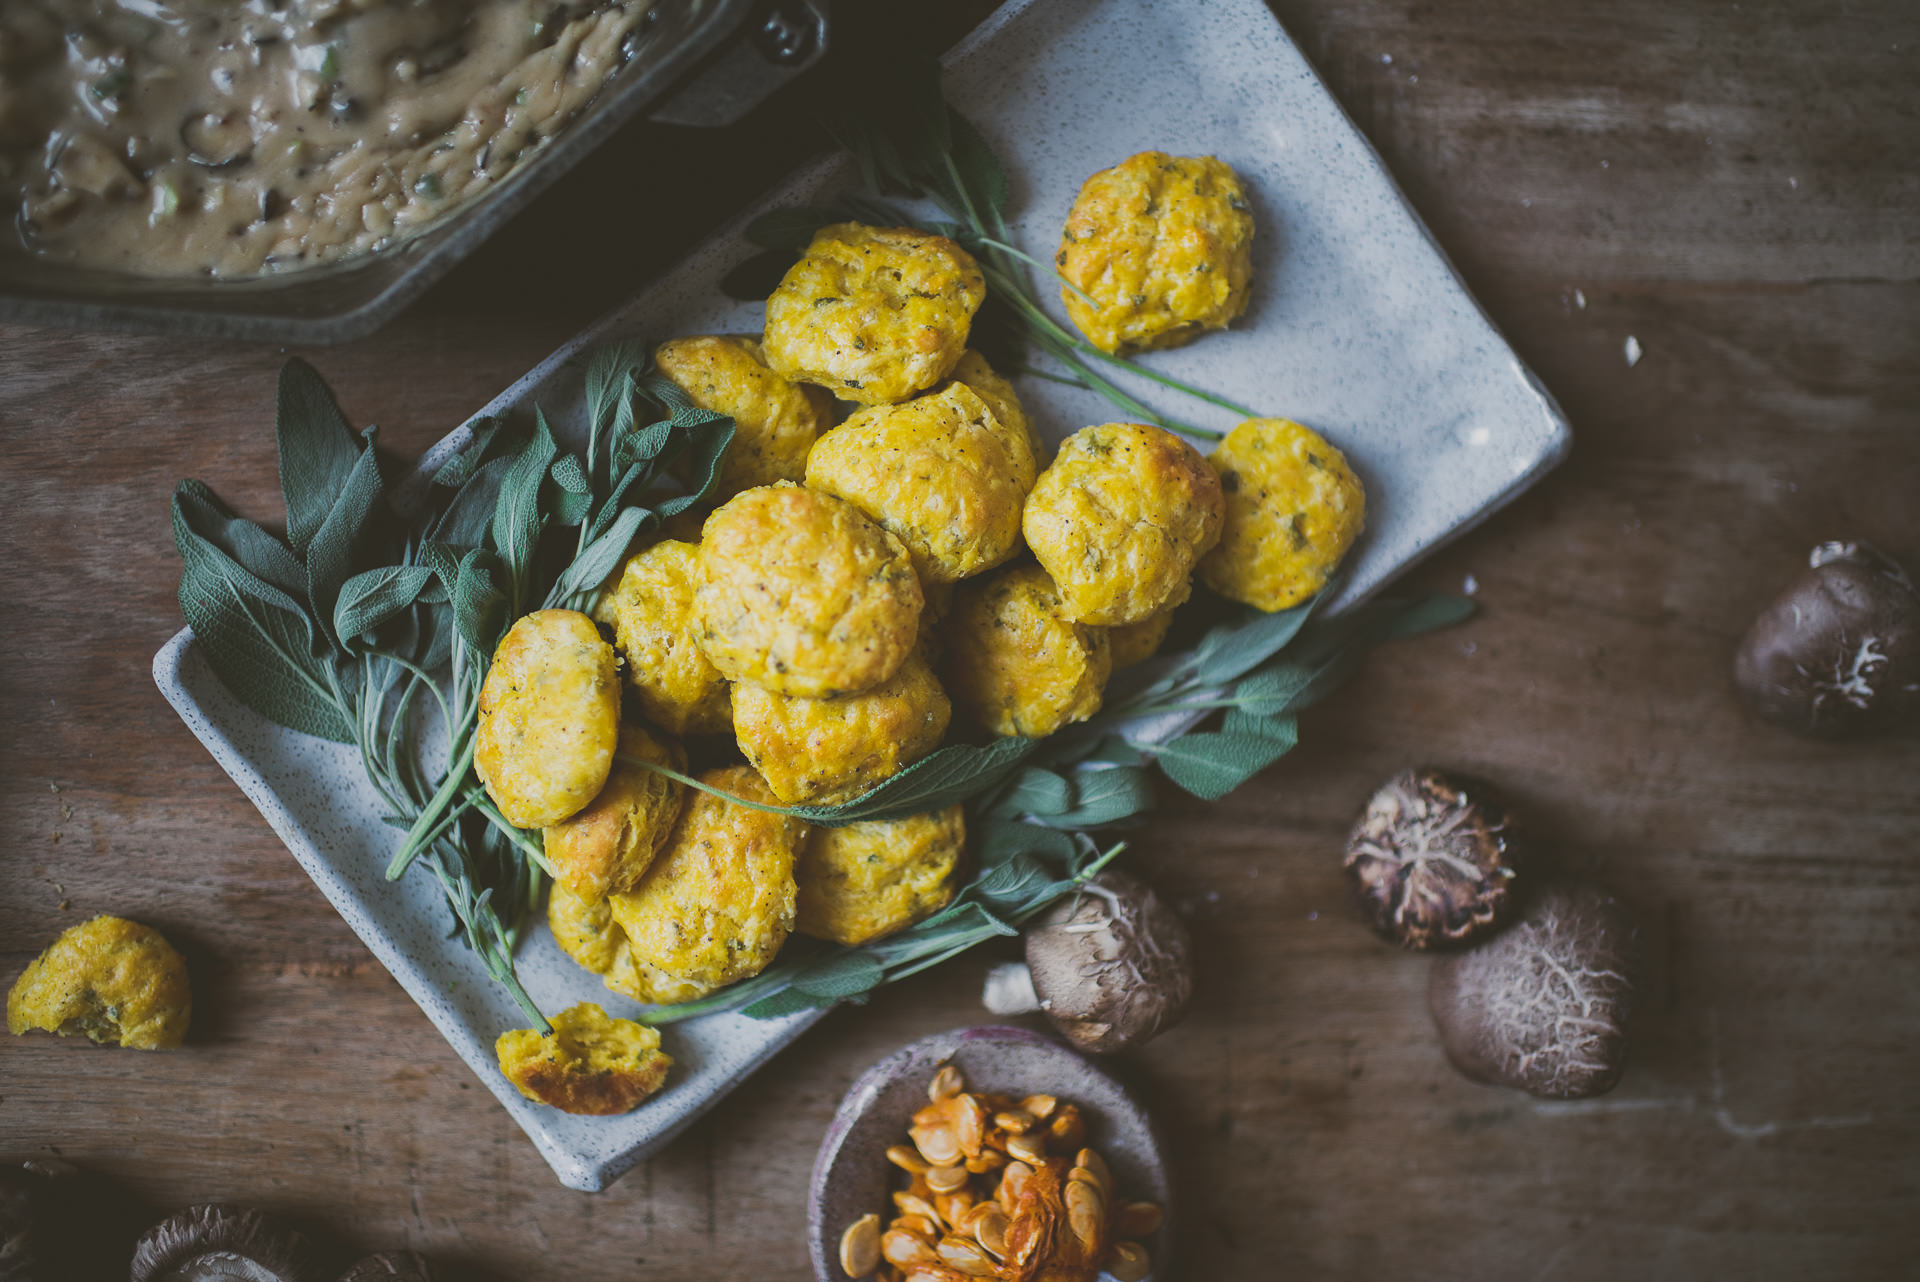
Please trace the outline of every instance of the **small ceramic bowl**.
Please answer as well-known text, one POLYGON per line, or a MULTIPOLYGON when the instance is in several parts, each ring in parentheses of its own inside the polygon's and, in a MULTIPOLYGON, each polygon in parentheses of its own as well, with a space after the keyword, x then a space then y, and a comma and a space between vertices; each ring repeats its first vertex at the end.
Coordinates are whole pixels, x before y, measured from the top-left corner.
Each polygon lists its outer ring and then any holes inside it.
POLYGON ((905 1143, 913 1112, 928 1103, 927 1086, 941 1065, 951 1063, 961 1074, 968 1090, 1023 1096, 1043 1092, 1078 1105, 1086 1116, 1089 1144, 1106 1159, 1126 1200, 1156 1202, 1166 1210, 1163 1227, 1144 1243, 1153 1255, 1153 1278, 1166 1277, 1169 1245, 1175 1240, 1173 1195, 1164 1146, 1148 1113, 1133 1093, 1085 1057, 1050 1038, 1017 1027, 987 1026, 952 1030, 913 1043, 871 1067, 849 1090, 823 1140, 811 1178, 808 1232, 816 1282, 848 1282, 839 1264, 839 1243, 845 1229, 865 1214, 879 1212, 884 1222, 892 1218, 889 1198, 896 1169, 884 1157, 889 1145, 905 1143))

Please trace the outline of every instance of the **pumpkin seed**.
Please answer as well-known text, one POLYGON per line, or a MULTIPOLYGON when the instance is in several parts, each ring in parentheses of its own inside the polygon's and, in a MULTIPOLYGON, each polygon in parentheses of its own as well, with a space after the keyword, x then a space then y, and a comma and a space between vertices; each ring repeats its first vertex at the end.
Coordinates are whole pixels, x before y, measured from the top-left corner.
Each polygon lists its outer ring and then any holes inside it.
POLYGON ((960 1161, 961 1147, 952 1130, 944 1126, 915 1126, 909 1131, 910 1136, 921 1155, 933 1166, 948 1166, 960 1161))
POLYGON ((1051 1116, 1058 1104, 1056 1097, 1045 1094, 1035 1094, 1027 1097, 1020 1104, 1021 1109, 1042 1122, 1051 1116))
POLYGON ((951 1194, 967 1186, 969 1175, 963 1166, 953 1165, 951 1166, 936 1166, 927 1171, 925 1177, 928 1185, 936 1194, 951 1194))
POLYGON ((880 1261, 880 1237, 879 1214, 869 1213, 854 1222, 844 1233, 839 1246, 839 1257, 842 1268, 850 1278, 865 1278, 878 1268, 880 1261))
POLYGON ((892 1197, 897 1208, 903 1215, 920 1216, 932 1223, 937 1223, 939 1219, 938 1213, 930 1203, 913 1193, 895 1192, 892 1197))
POLYGON ((1150 1202, 1135 1202, 1124 1205, 1116 1224, 1116 1232, 1128 1238, 1144 1238, 1158 1231, 1164 1222, 1164 1213, 1162 1207, 1150 1202))
POLYGON ((997 1275, 997 1267, 978 1243, 956 1236, 950 1236, 941 1240, 937 1248, 937 1253, 942 1262, 968 1276, 991 1277, 997 1275))
POLYGON ((1009 1222, 1006 1211, 996 1203, 984 1203, 968 1218, 968 1230, 986 1251, 996 1259, 1003 1258, 1006 1250, 1005 1235, 1009 1222))
POLYGON ((1031 1165, 1036 1165, 1045 1161, 1047 1149, 1046 1140, 1038 1135, 1028 1134, 1010 1136, 1007 1145, 1007 1151, 1010 1156, 1031 1165))
POLYGON ((929 1099, 934 1103, 939 1103, 960 1093, 964 1088, 964 1081, 959 1071, 952 1064, 942 1065, 933 1077, 928 1088, 929 1099))
POLYGON ((938 1258, 927 1239, 902 1229, 891 1229, 881 1236, 880 1248, 882 1256, 891 1264, 903 1268, 915 1263, 936 1262, 938 1258))
POLYGON ((886 1151, 886 1158, 895 1165, 913 1174, 924 1175, 931 1167, 912 1147, 905 1145, 892 1145, 886 1151))
POLYGON ((1103 1269, 1118 1282, 1141 1282, 1151 1271, 1151 1260, 1147 1250, 1136 1241, 1119 1241, 1112 1246, 1103 1269))

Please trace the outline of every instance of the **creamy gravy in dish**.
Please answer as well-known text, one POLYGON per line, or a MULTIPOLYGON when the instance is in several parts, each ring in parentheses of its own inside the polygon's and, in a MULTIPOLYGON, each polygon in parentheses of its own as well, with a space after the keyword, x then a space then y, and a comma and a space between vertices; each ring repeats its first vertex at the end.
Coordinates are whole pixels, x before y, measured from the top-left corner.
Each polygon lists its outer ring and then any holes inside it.
POLYGON ((379 250, 420 230, 500 179, 578 113, 629 55, 652 0, 150 0, 0 0, 0 204, 24 249, 40 257, 148 276, 242 278, 295 270, 379 250))

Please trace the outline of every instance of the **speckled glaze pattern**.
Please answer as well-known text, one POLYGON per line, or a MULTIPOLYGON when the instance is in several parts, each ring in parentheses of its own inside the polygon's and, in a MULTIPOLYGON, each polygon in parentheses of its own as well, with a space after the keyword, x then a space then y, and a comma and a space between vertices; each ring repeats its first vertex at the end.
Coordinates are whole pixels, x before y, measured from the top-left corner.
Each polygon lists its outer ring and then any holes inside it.
MULTIPOLYGON (((1082 179, 1140 149, 1217 155, 1237 169, 1256 206, 1252 301, 1234 328, 1146 361, 1260 410, 1305 422, 1344 450, 1368 488, 1369 529, 1352 554, 1334 608, 1350 605, 1517 495, 1562 457, 1570 437, 1561 413, 1473 302, 1372 151, 1259 0, 1170 5, 1144 0, 1013 0, 947 56, 949 96, 982 130, 1011 169, 1014 239, 1036 253, 1049 250, 1082 179)), ((677 1062, 666 1089, 632 1114, 614 1118, 570 1117, 525 1101, 495 1069, 494 1036, 526 1021, 458 941, 445 938, 447 911, 424 875, 389 884, 381 875, 391 842, 352 750, 273 727, 227 694, 183 630, 155 658, 160 689, 271 824, 329 899, 525 1131, 567 1186, 597 1190, 664 1144, 820 1016, 817 1012, 764 1023, 726 1014, 668 1027, 662 1044, 677 1062)), ((855 182, 851 165, 836 158, 805 169, 690 252, 680 265, 523 376, 475 417, 543 409, 564 434, 581 418, 585 352, 610 339, 758 331, 763 308, 722 297, 718 280, 752 252, 739 233, 764 210, 806 202, 855 182)), ((595 999, 620 1016, 635 1010, 561 955, 542 922, 521 953, 526 986, 544 1010, 595 999)), ((1052 441, 1113 415, 1093 394, 1033 378, 1016 385, 1037 426, 1052 441)), ((1152 403, 1224 431, 1232 416, 1152 390, 1152 403)), ((430 450, 415 481, 470 439, 471 421, 430 450)))
POLYGON ((894 1169, 884 1156, 888 1145, 905 1143, 912 1112, 926 1104, 928 1082, 943 1064, 952 1063, 970 1090, 1022 1096, 1045 1092, 1080 1106, 1088 1119, 1088 1143, 1106 1159, 1126 1200, 1158 1202, 1167 1214, 1162 1228, 1146 1243, 1155 1261, 1151 1278, 1167 1278, 1176 1240, 1175 1195, 1161 1137, 1145 1107, 1127 1087, 1085 1057, 1053 1039, 1015 1026, 980 1026, 936 1034, 909 1045, 873 1066, 848 1090, 819 1149, 810 1183, 808 1217, 809 1248, 816 1282, 847 1282, 838 1262, 839 1239, 847 1226, 871 1211, 892 1218, 888 1198, 894 1169))

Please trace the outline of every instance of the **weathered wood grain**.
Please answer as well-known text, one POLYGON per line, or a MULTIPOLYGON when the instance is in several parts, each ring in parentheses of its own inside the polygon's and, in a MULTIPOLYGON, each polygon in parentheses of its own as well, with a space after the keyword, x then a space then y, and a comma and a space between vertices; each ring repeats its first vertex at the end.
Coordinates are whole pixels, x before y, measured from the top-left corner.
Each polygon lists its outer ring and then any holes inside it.
MULTIPOLYGON (((1853 533, 1920 562, 1920 144, 1913 7, 1899 2, 1563 6, 1278 0, 1277 11, 1369 135, 1493 316, 1570 412, 1575 456, 1537 491, 1417 573, 1429 585, 1475 583, 1485 612, 1465 628, 1378 653, 1348 689, 1305 719, 1303 749, 1219 806, 1174 800, 1137 841, 1138 861, 1192 917, 1202 949, 1198 1005, 1185 1026, 1120 1065, 1156 1099, 1183 1160, 1186 1277, 1895 1278, 1920 1258, 1920 848, 1920 739, 1810 746, 1752 723, 1731 698, 1727 656, 1744 625, 1818 539, 1853 533), (1632 1071, 1606 1100, 1554 1106, 1464 1082, 1446 1067, 1425 1016, 1425 964, 1377 944, 1348 911, 1336 853, 1352 814, 1375 782, 1414 760, 1453 764, 1504 782, 1568 871, 1604 879, 1639 910, 1660 963, 1632 1071)), ((187 1053, 138 1057, 40 1037, 0 1041, 0 1157, 57 1150, 114 1175, 155 1207, 228 1197, 278 1208, 353 1246, 413 1245, 485 1278, 803 1278, 804 1187, 816 1142, 841 1092, 867 1064, 909 1037, 974 1020, 984 956, 967 958, 833 1015, 658 1158, 600 1197, 564 1191, 154 693, 147 663, 178 620, 164 504, 178 476, 205 476, 252 515, 278 511, 267 414, 281 351, 254 346, 14 329, 0 335, 0 589, 8 609, 0 638, 0 977, 8 980, 61 926, 105 910, 151 920, 188 951, 201 1012, 187 1053)), ((380 337, 313 355, 354 416, 401 454, 430 442, 804 154, 804 112, 791 101, 722 136, 631 130, 380 337), (677 185, 631 161, 662 154, 677 185)), ((975 2, 916 37, 938 46, 986 9, 975 2)), ((882 6, 845 0, 848 21, 875 20, 882 6)))

